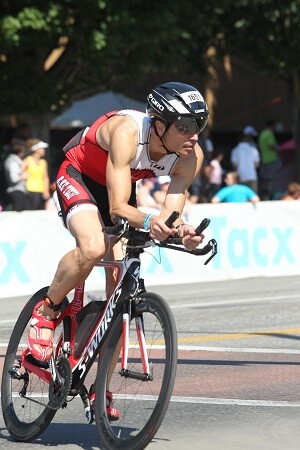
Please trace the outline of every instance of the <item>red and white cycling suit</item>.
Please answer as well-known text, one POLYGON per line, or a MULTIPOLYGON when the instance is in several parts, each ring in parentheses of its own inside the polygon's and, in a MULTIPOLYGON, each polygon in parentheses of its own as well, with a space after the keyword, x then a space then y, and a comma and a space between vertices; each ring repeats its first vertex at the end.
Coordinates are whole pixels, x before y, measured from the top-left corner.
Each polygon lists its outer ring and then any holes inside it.
POLYGON ((64 148, 66 157, 59 169, 56 182, 58 199, 61 207, 62 217, 66 226, 69 218, 77 208, 84 209, 98 209, 106 226, 112 224, 109 212, 108 196, 106 186, 106 167, 108 155, 108 151, 100 147, 96 140, 96 132, 100 125, 114 115, 125 115, 131 117, 138 127, 139 138, 136 155, 130 165, 131 169, 132 191, 128 204, 136 207, 135 182, 140 179, 156 177, 170 174, 178 159, 177 153, 165 154, 158 162, 152 161, 149 156, 149 138, 151 123, 151 118, 146 114, 138 111, 128 110, 121 111, 113 111, 98 118, 91 126, 82 130, 73 137, 64 148))

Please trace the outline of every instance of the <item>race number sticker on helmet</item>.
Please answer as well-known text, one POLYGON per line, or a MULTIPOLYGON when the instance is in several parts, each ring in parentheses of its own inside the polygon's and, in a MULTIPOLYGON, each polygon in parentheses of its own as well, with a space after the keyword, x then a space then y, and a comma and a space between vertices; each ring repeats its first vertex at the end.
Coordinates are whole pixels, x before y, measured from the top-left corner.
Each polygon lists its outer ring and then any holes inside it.
POLYGON ((185 102, 189 104, 195 102, 204 102, 204 99, 200 92, 196 91, 188 91, 190 92, 185 92, 181 93, 181 96, 185 102))

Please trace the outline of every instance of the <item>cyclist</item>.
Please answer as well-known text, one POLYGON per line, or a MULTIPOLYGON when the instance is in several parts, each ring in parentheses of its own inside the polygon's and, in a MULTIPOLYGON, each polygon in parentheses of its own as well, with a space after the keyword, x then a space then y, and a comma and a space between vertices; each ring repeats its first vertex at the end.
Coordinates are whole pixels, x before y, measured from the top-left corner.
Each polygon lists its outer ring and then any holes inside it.
MULTIPOLYGON (((118 259, 122 257, 120 243, 116 244, 103 233, 102 228, 111 224, 114 217, 126 217, 130 225, 149 230, 151 237, 162 241, 170 235, 178 234, 183 240, 184 246, 188 249, 194 249, 202 242, 203 236, 196 236, 194 227, 184 223, 180 217, 170 228, 164 223, 173 211, 182 212, 185 202, 188 188, 199 172, 203 161, 202 151, 197 143, 199 134, 206 126, 209 114, 205 100, 201 94, 195 87, 177 82, 169 82, 155 87, 148 95, 146 113, 130 110, 113 111, 98 118, 91 126, 84 129, 74 136, 64 148, 65 158, 59 169, 56 182, 58 198, 64 223, 76 240, 76 248, 65 255, 60 262, 45 299, 38 303, 33 313, 28 341, 29 348, 33 356, 38 360, 46 361, 51 357, 56 318, 59 313, 62 300, 69 292, 86 279, 96 263, 102 258, 118 259), (135 182, 140 179, 156 177, 169 174, 172 178, 159 216, 146 214, 136 209, 135 182)), ((107 294, 113 289, 114 275, 108 272, 106 276, 106 286, 107 294)))

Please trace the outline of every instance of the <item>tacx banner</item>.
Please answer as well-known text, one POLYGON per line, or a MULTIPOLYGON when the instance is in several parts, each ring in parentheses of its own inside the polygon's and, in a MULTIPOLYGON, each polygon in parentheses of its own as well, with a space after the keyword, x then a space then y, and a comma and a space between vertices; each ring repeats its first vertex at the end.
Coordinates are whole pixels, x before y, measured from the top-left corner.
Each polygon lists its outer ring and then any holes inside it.
MULTIPOLYGON (((212 220, 209 227, 204 233, 205 237, 204 245, 210 238, 215 238, 218 244, 218 255, 207 265, 203 265, 207 257, 198 257, 174 251, 150 247, 143 255, 142 274, 145 280, 146 286, 156 285, 200 282, 263 276, 269 277, 274 276, 295 275, 300 273, 300 201, 274 201, 272 202, 260 202, 254 206, 250 203, 236 204, 202 204, 193 206, 185 217, 186 221, 196 226, 206 217, 212 220)), ((17 296, 30 295, 42 287, 50 284, 60 259, 65 253, 74 248, 74 239, 64 227, 56 212, 49 211, 18 212, 0 212, 0 298, 17 296)), ((95 268, 87 281, 87 290, 104 290, 104 269, 95 268)))

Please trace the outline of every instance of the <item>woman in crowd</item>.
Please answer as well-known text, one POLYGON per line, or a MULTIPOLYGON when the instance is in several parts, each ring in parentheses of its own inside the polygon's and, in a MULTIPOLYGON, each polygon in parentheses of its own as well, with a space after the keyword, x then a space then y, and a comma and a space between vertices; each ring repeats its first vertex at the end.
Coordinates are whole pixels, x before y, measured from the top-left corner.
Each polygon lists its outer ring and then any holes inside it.
POLYGON ((48 148, 48 144, 38 139, 30 139, 27 144, 31 154, 24 159, 23 169, 27 174, 27 178, 26 187, 30 204, 30 210, 41 210, 45 209, 45 202, 50 198, 49 186, 48 164, 44 158, 45 156, 45 149, 48 148))

